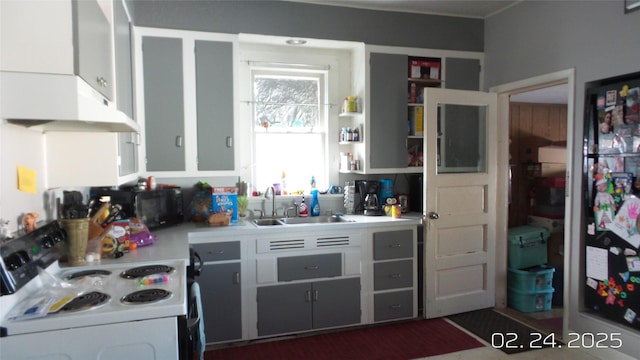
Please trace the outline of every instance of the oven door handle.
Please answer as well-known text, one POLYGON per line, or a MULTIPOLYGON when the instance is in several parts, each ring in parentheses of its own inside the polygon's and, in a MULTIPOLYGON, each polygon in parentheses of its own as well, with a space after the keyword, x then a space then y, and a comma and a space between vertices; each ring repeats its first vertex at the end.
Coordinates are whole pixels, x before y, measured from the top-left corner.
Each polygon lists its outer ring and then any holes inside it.
POLYGON ((190 294, 189 299, 190 303, 188 309, 189 312, 187 322, 187 326, 191 334, 194 331, 195 327, 199 325, 201 316, 201 304, 200 291, 198 283, 194 282, 191 286, 190 294))
POLYGON ((202 307, 199 284, 197 282, 193 282, 190 287, 189 294, 189 303, 188 310, 187 327, 189 336, 192 340, 192 348, 197 356, 198 359, 203 359, 206 341, 205 337, 204 326, 202 315, 202 307))

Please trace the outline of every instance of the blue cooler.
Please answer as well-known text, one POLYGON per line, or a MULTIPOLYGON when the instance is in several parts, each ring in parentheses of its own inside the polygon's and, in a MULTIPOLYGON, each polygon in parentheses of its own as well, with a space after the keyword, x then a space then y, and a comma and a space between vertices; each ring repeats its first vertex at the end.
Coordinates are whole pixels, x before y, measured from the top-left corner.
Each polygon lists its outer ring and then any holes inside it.
POLYGON ((512 269, 522 269, 542 265, 547 263, 547 241, 550 235, 547 228, 527 225, 508 229, 508 239, 509 243, 508 252, 508 267, 512 269))

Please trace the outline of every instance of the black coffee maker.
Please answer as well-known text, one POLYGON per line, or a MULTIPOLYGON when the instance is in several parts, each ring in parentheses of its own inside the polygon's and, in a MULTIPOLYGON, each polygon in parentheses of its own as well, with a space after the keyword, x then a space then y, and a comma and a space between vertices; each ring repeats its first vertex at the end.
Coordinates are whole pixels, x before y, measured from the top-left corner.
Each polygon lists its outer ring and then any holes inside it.
POLYGON ((382 214, 379 199, 380 185, 379 181, 373 180, 359 180, 355 182, 360 196, 358 207, 356 208, 356 212, 361 213, 368 216, 377 216, 382 214))

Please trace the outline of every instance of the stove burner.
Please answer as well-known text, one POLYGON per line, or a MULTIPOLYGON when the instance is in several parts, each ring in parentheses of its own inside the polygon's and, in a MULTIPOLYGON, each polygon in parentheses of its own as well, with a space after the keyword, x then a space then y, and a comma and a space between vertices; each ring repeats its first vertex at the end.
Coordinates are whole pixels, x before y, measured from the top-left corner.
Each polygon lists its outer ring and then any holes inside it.
POLYGON ((68 303, 63 306, 60 311, 75 311, 88 310, 96 308, 105 304, 110 300, 111 296, 107 294, 95 291, 80 295, 75 298, 68 303))
POLYGON ((66 277, 67 280, 71 280, 85 277, 89 276, 102 277, 106 277, 110 275, 111 275, 111 271, 105 270, 95 269, 93 270, 88 270, 76 272, 71 274, 66 277))
POLYGON ((173 267, 164 265, 147 265, 149 266, 144 266, 132 268, 124 271, 119 275, 123 278, 130 279, 134 279, 151 275, 165 273, 171 273, 175 270, 173 267))
POLYGON ((154 288, 156 289, 146 289, 134 292, 126 295, 121 298, 120 301, 125 304, 131 305, 146 304, 164 300, 170 297, 172 294, 171 292, 161 289, 154 288))

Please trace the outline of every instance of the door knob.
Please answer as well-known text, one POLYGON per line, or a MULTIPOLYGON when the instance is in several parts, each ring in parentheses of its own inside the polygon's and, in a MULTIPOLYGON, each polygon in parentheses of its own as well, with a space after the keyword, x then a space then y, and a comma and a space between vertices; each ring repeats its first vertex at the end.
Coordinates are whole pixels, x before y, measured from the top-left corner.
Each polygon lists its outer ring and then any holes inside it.
POLYGON ((439 214, 435 212, 429 212, 428 214, 428 218, 434 220, 438 219, 439 218, 439 214))

